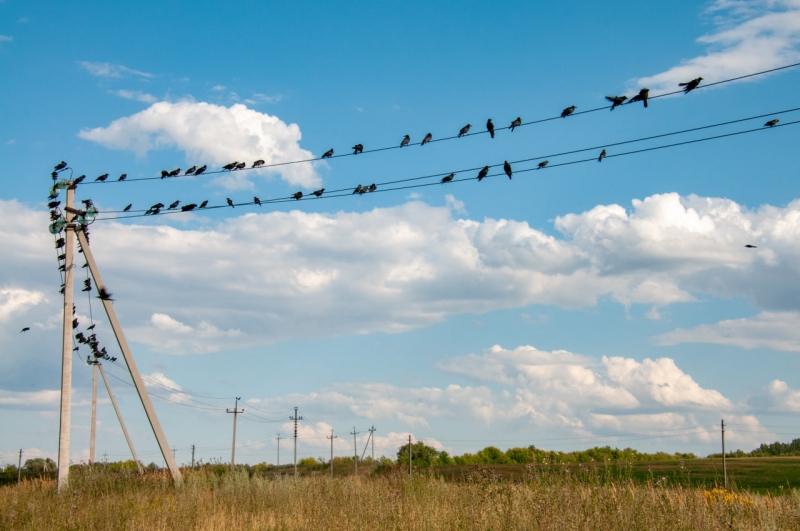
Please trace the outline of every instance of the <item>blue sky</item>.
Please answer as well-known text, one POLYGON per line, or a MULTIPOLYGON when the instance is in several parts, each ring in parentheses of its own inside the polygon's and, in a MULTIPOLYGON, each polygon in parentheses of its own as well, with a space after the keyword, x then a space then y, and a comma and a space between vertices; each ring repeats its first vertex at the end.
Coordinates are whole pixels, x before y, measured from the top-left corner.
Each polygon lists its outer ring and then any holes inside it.
MULTIPOLYGON (((535 446, 568 450, 600 445, 708 453, 719 451, 718 420, 730 422, 730 446, 750 449, 762 442, 791 439, 800 404, 797 236, 800 232, 800 194, 794 157, 799 133, 791 126, 708 142, 505 177, 358 196, 211 210, 191 214, 99 221, 92 226, 92 245, 142 373, 148 378, 169 441, 183 463, 195 443, 198 459, 229 458, 232 397, 244 398, 236 460, 275 462, 275 435, 290 435, 289 416, 298 405, 302 415, 299 456, 325 456, 331 428, 338 434, 336 453, 353 451, 347 432, 376 426, 376 452, 391 455, 408 434, 456 454, 485 447, 535 446)), ((479 133, 490 116, 497 127, 555 116, 572 104, 580 111, 603 106, 607 95, 670 92, 699 75, 707 84, 800 61, 800 4, 795 0, 657 4, 572 2, 549 5, 313 4, 196 4, 23 2, 0 0, 0 144, 4 247, 0 268, 0 417, 14 429, 0 432, 0 461, 11 462, 19 447, 30 457, 56 455, 60 357, 59 284, 44 200, 53 164, 66 159, 77 174, 152 177, 172 168, 263 158, 268 164, 317 157, 332 147, 340 155, 359 142, 367 149, 397 145, 406 133, 417 143, 429 131, 435 139, 454 135, 468 122, 479 133)), ((79 186, 77 199, 91 198, 102 212, 161 203, 265 199, 480 167, 798 108, 796 68, 776 73, 638 104, 498 132, 327 161, 194 178, 79 186)), ((143 461, 161 460, 123 368, 106 364, 114 389, 143 461)), ((90 369, 75 359, 72 459, 88 458, 90 369)), ((128 450, 102 387, 97 449, 124 460, 128 450)), ((763 119, 608 150, 608 154, 761 127, 763 119)), ((96 300, 91 308, 101 343, 115 353, 114 338, 96 300)), ((80 328, 90 322, 88 298, 76 291, 80 328)), ((597 154, 550 157, 551 165, 597 154)), ((796 120, 797 112, 778 115, 783 123, 796 120)))

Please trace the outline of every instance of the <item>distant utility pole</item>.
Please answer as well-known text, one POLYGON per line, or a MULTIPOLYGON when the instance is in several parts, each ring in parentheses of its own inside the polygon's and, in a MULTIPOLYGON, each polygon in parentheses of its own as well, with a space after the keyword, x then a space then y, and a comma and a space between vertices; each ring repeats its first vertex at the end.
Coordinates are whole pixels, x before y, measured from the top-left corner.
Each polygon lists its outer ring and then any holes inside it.
POLYGON ((294 477, 297 478, 297 447, 298 425, 298 421, 304 419, 298 416, 298 407, 294 407, 295 413, 293 417, 289 419, 294 421, 294 477))
POLYGON ((191 462, 191 468, 194 469, 195 463, 195 446, 193 443, 192 447, 191 462))
POLYGON ((364 450, 362 452, 361 460, 363 460, 366 452, 367 447, 369 447, 371 442, 372 444, 372 461, 374 461, 374 441, 373 434, 376 430, 373 425, 369 430, 370 434, 365 444, 364 450))
POLYGON ((726 461, 725 438, 725 426, 724 419, 722 419, 721 422, 722 449, 723 470, 724 478, 724 487, 727 488, 728 486, 727 474, 726 461))
POLYGON ((97 373, 98 371, 96 363, 93 367, 92 402, 91 419, 90 441, 89 464, 93 464, 95 459, 95 450, 96 428, 96 415, 97 393, 97 373))
POLYGON ((176 450, 177 450, 175 446, 174 445, 172 450, 173 456, 173 458, 176 459, 176 450))
POLYGON ((280 436, 280 432, 276 438, 277 440, 277 465, 279 468, 280 464, 280 441, 282 437, 280 436))
POLYGON ((331 436, 326 438, 331 439, 331 449, 330 466, 330 470, 331 478, 335 477, 334 476, 334 469, 333 462, 334 464, 333 455, 333 445, 334 441, 333 440, 338 437, 333 435, 333 429, 331 429, 331 436))
POLYGON ((358 459, 356 441, 356 435, 360 433, 361 432, 357 432, 355 426, 354 427, 354 431, 350 433, 353 435, 354 439, 354 457, 355 473, 356 477, 358 475, 358 471, 357 467, 358 463, 358 459))
POLYGON ((413 472, 412 471, 412 447, 411 436, 410 434, 408 439, 409 457, 409 476, 411 476, 413 472))
POLYGON ((242 397, 235 397, 235 406, 233 410, 227 409, 226 410, 227 413, 233 413, 233 436, 232 445, 231 468, 231 472, 235 472, 235 451, 236 431, 236 427, 237 415, 244 412, 244 410, 238 410, 238 402, 242 397))
POLYGON ((107 465, 107 452, 104 451, 103 458, 104 465, 107 465))
POLYGON ((21 448, 19 451, 18 470, 18 483, 20 483, 21 479, 21 462, 23 451, 21 448))

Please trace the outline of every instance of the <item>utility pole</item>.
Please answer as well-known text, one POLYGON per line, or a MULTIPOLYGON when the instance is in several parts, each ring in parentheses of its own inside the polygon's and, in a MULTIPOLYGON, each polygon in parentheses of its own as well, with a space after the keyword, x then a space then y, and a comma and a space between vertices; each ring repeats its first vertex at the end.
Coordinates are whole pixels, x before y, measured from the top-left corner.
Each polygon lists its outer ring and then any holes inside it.
POLYGON ((66 192, 66 205, 65 218, 67 222, 65 229, 65 265, 63 311, 61 391, 58 457, 58 474, 57 487, 58 491, 64 490, 68 485, 70 445, 71 403, 72 372, 73 296, 73 280, 74 272, 73 255, 74 241, 76 229, 73 221, 75 216, 74 207, 74 195, 76 186, 70 180, 66 192))
POLYGON ((334 441, 333 440, 338 437, 333 435, 333 429, 331 429, 331 436, 326 438, 331 439, 331 447, 330 468, 330 472, 332 480, 334 476, 334 471, 333 450, 333 445, 334 441))
POLYGON ((279 468, 280 464, 280 441, 281 439, 280 432, 276 438, 277 440, 277 465, 279 468))
POLYGON ((227 409, 226 412, 229 413, 233 413, 233 438, 232 445, 231 468, 232 474, 235 470, 235 451, 236 431, 237 415, 244 412, 244 410, 238 410, 238 402, 242 397, 235 397, 235 406, 233 410, 227 409))
POLYGON ((353 435, 354 439, 354 458, 355 474, 357 477, 358 473, 358 459, 356 441, 356 435, 360 433, 361 432, 357 432, 355 426, 354 427, 354 431, 350 433, 353 435))
POLYGON ((195 446, 193 443, 192 447, 191 460, 191 468, 194 469, 195 463, 195 446))
POLYGON ((23 452, 23 451, 21 448, 19 451, 18 470, 18 484, 20 483, 21 479, 21 460, 23 452))
POLYGON ((366 452, 367 447, 369 447, 371 442, 372 444, 372 461, 374 461, 374 443, 373 434, 376 430, 373 425, 369 430, 370 434, 367 441, 365 442, 365 446, 363 451, 362 452, 361 460, 363 460, 366 452))
POLYGON ((173 456, 173 458, 176 459, 176 450, 177 450, 175 446, 174 445, 172 450, 173 456))
POLYGON ((97 365, 93 363, 93 373, 92 396, 91 422, 90 441, 89 464, 92 465, 95 459, 95 450, 96 428, 96 414, 97 392, 97 365))
POLYGON ((298 407, 294 407, 295 413, 293 417, 289 419, 294 421, 294 477, 297 478, 297 447, 298 425, 298 421, 304 419, 298 416, 298 407))
POLYGON ((93 366, 99 370, 102 377, 119 422, 124 435, 127 442, 133 458, 136 464, 139 473, 143 473, 144 471, 136 453, 117 404, 115 397, 112 392, 104 370, 101 364, 98 363, 93 366))
POLYGON ((725 438, 725 425, 724 418, 721 422, 722 449, 723 472, 724 476, 724 486, 727 490, 728 485, 727 474, 726 461, 725 438))
POLYGON ((411 436, 410 434, 408 439, 409 455, 409 476, 413 475, 412 468, 412 449, 411 436))

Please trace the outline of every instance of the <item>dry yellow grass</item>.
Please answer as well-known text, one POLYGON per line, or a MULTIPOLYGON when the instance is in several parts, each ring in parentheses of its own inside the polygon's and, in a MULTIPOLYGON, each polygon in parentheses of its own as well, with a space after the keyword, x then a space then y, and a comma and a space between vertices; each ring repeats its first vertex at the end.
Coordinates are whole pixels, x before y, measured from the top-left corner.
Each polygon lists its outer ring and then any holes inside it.
POLYGON ((388 529, 595 530, 777 530, 800 529, 800 492, 782 496, 759 495, 625 482, 613 483, 581 480, 573 477, 531 476, 520 482, 499 481, 479 473, 467 481, 455 483, 432 477, 378 476, 361 479, 313 477, 294 480, 250 477, 244 472, 220 476, 203 470, 187 471, 182 489, 172 489, 168 476, 154 473, 143 477, 89 471, 72 474, 70 490, 57 495, 53 481, 33 481, 0 489, 0 528, 19 530, 226 530, 388 529))

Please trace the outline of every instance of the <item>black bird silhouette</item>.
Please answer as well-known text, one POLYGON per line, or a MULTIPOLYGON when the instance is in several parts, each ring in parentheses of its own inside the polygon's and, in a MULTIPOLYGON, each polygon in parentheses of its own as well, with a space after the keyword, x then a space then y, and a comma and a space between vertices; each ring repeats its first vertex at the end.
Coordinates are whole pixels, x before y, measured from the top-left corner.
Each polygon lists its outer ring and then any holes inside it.
POLYGON ((522 117, 519 117, 513 121, 510 126, 510 131, 513 132, 515 127, 521 126, 522 123, 521 118, 522 117))
POLYGON ((19 332, 22 333, 30 330, 30 327, 25 327, 19 332))
POLYGON ((774 119, 769 121, 764 124, 765 127, 773 127, 777 125, 779 123, 779 119, 774 119))
POLYGON ((689 82, 683 83, 679 83, 679 86, 684 87, 683 91, 687 94, 691 91, 698 87, 703 79, 702 77, 697 77, 699 78, 694 79, 689 82))
POLYGON ((363 145, 359 143, 359 144, 354 145, 352 149, 354 149, 354 154, 358 154, 363 152, 363 145))
POLYGON ((361 193, 362 188, 363 187, 359 184, 355 189, 351 195, 358 194, 356 193, 361 193))
POLYGON ((53 201, 49 203, 48 204, 48 208, 50 208, 52 209, 57 207, 62 203, 59 201, 53 201))
POLYGON ((263 166, 265 162, 265 161, 260 159, 253 162, 252 168, 257 168, 263 166))
POLYGON ((561 114, 561 118, 563 118, 573 114, 577 107, 573 105, 563 110, 561 114))
POLYGON ((191 204, 184 205, 181 209, 182 212, 186 212, 194 210, 196 207, 197 209, 197 205, 193 203, 189 203, 191 204))
POLYGON ((231 171, 235 169, 238 163, 238 161, 236 161, 231 163, 230 163, 223 166, 223 170, 226 170, 231 171))
POLYGON ((132 206, 132 204, 128 204, 123 210, 123 212, 126 212, 130 210, 132 206))
POLYGON ((199 208, 202 209, 206 207, 208 203, 208 200, 204 200, 200 205, 199 208))
POLYGON ((401 148, 408 145, 410 141, 410 137, 409 135, 405 135, 400 145, 401 148))
POLYGON ((599 156, 598 161, 599 162, 601 162, 607 155, 607 153, 605 149, 603 149, 599 156))
POLYGON ((161 208, 159 207, 157 208, 152 208, 145 214, 156 215, 160 214, 161 210, 161 208))
POLYGON ((479 182, 485 177, 488 175, 489 169, 490 169, 488 165, 481 170, 480 171, 477 178, 479 182))
POLYGON ((109 174, 107 173, 104 174, 96 178, 95 181, 96 182, 98 181, 103 182, 108 178, 109 174))
POLYGON ((542 169, 546 167, 549 161, 547 160, 540 162, 537 167, 537 169, 542 169))
POLYGON ((245 162, 241 162, 237 164, 236 163, 235 170, 240 170, 245 168, 246 167, 246 163, 245 162))
POLYGON ((233 201, 229 198, 225 198, 227 199, 227 203, 230 207, 234 208, 234 206, 233 201))
POLYGON ((430 133, 428 133, 424 138, 421 144, 422 145, 424 145, 432 140, 432 134, 430 133))
POLYGON ((59 171, 64 169, 65 167, 66 169, 67 163, 64 161, 62 161, 54 167, 55 171, 59 171))
POLYGON ((165 170, 162 170, 161 173, 161 179, 163 179, 169 176, 169 171, 165 170))
POLYGON ((323 154, 321 158, 323 159, 332 157, 334 153, 334 149, 332 148, 331 148, 323 154))
POLYGON ((628 103, 632 103, 642 101, 645 108, 649 107, 648 106, 649 90, 648 88, 642 88, 639 93, 631 98, 628 103))
POLYGON ((471 124, 468 124, 466 125, 460 129, 460 131, 458 135, 459 138, 464 135, 466 135, 469 131, 471 127, 471 124))
POLYGON ((59 255, 58 255, 57 259, 60 260, 65 260, 66 256, 65 254, 61 254, 59 255))
POLYGON ((625 96, 606 96, 605 98, 612 103, 611 109, 612 111, 618 106, 623 104, 628 98, 625 96))
POLYGON ((86 208, 88 208, 93 205, 93 203, 91 199, 85 199, 80 202, 84 204, 86 208))
POLYGON ((94 330, 96 326, 96 324, 93 324, 88 327, 87 326, 87 330, 94 330))
POLYGON ((170 204, 170 205, 168 208, 168 210, 172 210, 176 208, 180 204, 180 200, 177 200, 170 204))
POLYGON ((300 190, 291 196, 296 200, 300 200, 303 196, 303 194, 300 190))
POLYGON ((118 359, 115 357, 111 357, 110 360, 112 363, 116 361, 118 359))
POLYGON ((323 194, 325 189, 323 188, 318 190, 317 190, 313 192, 313 195, 317 196, 315 197, 319 197, 323 194))
POLYGON ((59 264, 58 270, 61 271, 65 271, 66 264, 65 266, 65 264, 61 264, 60 266, 59 264))
POLYGON ((123 181, 127 178, 127 174, 123 173, 123 175, 122 173, 118 179, 118 181, 123 181))
POLYGON ((486 127, 490 134, 491 138, 494 138, 494 125, 491 118, 487 120, 487 122, 486 127))
POLYGON ((199 175, 203 173, 207 169, 207 165, 203 165, 194 172, 194 175, 199 175))
POLYGON ((86 263, 82 266, 80 267, 82 268, 86 268, 88 267, 88 263, 86 263))
POLYGON ((113 301, 115 300, 110 297, 113 297, 111 293, 107 291, 105 287, 99 289, 98 295, 97 299, 98 298, 104 301, 113 301))
POLYGON ((57 249, 65 246, 65 242, 64 238, 60 238, 56 240, 55 245, 57 249))
POLYGON ((159 202, 151 207, 151 209, 159 209, 164 207, 165 206, 164 204, 159 202))
POLYGON ((81 175, 73 181, 73 185, 74 183, 76 185, 81 183, 86 177, 85 175, 81 175))
POLYGON ((54 221, 58 219, 60 216, 60 215, 57 210, 52 210, 50 213, 50 220, 54 221))
POLYGON ((256 196, 254 196, 254 203, 258 205, 259 206, 261 206, 261 200, 256 196))
POLYGON ((511 180, 512 177, 512 170, 511 166, 508 161, 505 161, 504 164, 504 171, 511 180))
MULTIPOLYGON (((375 192, 377 188, 377 185, 374 183, 370 185, 368 189, 369 192, 375 192)), ((363 189, 362 190, 363 192, 363 189)))
POLYGON ((79 326, 79 322, 78 319, 73 319, 72 326, 73 324, 73 329, 77 328, 79 326))
POLYGON ((195 166, 193 166, 191 167, 185 171, 184 175, 190 175, 194 174, 197 169, 197 167, 195 166))
POLYGON ((77 346, 73 348, 73 352, 80 350, 79 349, 79 347, 77 346))
POLYGON ((452 173, 442 178, 441 181, 442 184, 451 182, 452 181, 454 177, 454 173, 452 173))
POLYGON ((754 249, 758 247, 756 245, 748 244, 747 244, 743 246, 746 248, 749 248, 754 249))

